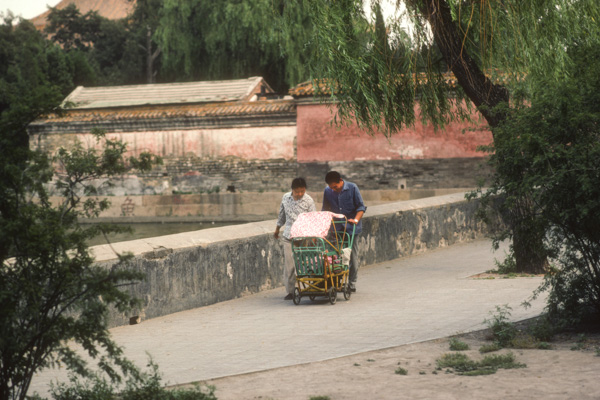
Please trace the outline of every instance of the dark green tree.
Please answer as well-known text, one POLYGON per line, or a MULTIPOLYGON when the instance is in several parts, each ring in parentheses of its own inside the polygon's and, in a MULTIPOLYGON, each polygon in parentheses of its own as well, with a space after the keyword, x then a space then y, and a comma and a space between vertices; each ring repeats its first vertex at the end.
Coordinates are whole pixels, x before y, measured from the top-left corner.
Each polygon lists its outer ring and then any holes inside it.
POLYGON ((570 324, 579 322, 591 312, 600 316, 600 203, 600 84, 598 66, 600 62, 600 43, 590 44, 583 41, 570 44, 568 52, 574 63, 573 73, 559 82, 549 79, 533 93, 530 102, 508 110, 508 118, 495 129, 495 141, 490 161, 495 170, 493 184, 485 195, 486 201, 501 193, 505 199, 504 208, 519 207, 518 203, 525 193, 537 212, 528 221, 533 229, 543 232, 545 249, 555 264, 541 289, 550 291, 548 304, 551 315, 559 317, 570 324))
POLYGON ((136 0, 134 11, 129 20, 129 28, 138 51, 142 50, 145 61, 146 83, 151 83, 155 82, 160 63, 160 56, 162 51, 156 42, 155 36, 159 23, 161 10, 164 2, 160 0, 136 0))
POLYGON ((118 286, 140 276, 123 268, 124 260, 111 268, 96 267, 86 245, 86 240, 102 231, 111 232, 111 226, 99 225, 83 229, 78 222, 81 217, 92 217, 107 206, 107 201, 82 201, 80 196, 93 194, 95 189, 89 182, 89 178, 119 174, 132 167, 146 170, 154 159, 147 154, 139 159, 125 160, 123 143, 105 140, 105 152, 99 154, 77 147, 71 151, 61 150, 52 161, 47 155, 30 151, 26 126, 41 115, 60 111, 59 104, 72 87, 68 58, 60 47, 48 41, 27 21, 15 21, 9 17, 0 26, 0 47, 2 54, 0 66, 0 360, 0 399, 25 398, 33 374, 42 368, 61 363, 80 373, 85 371, 82 361, 66 345, 68 339, 80 343, 89 354, 99 359, 102 367, 115 378, 115 370, 108 361, 112 360, 126 371, 135 371, 122 357, 120 350, 110 339, 106 326, 106 310, 110 305, 124 310, 132 301, 118 286), (51 203, 46 190, 50 184, 57 185, 65 200, 56 206, 51 203), (60 167, 58 178, 53 181, 55 167, 60 167))
POLYGON ((198 1, 168 0, 164 2, 159 28, 157 32, 157 39, 163 52, 163 64, 166 73, 178 79, 196 80, 245 78, 249 76, 263 76, 277 91, 283 91, 292 84, 308 78, 305 55, 314 50, 298 39, 306 37, 311 27, 307 14, 309 5, 277 0, 252 0, 198 1), (283 28, 278 18, 285 14, 294 23, 283 28))
POLYGON ((88 50, 92 44, 96 41, 99 34, 101 34, 101 23, 104 18, 94 11, 90 11, 83 16, 75 4, 70 4, 63 9, 54 8, 50 7, 50 12, 47 18, 48 23, 45 29, 46 33, 50 34, 53 41, 60 44, 66 50, 88 50))
POLYGON ((28 149, 29 144, 26 125, 41 115, 55 110, 65 96, 73 87, 69 59, 59 47, 44 39, 29 21, 16 20, 9 16, 0 23, 0 132, 0 158, 14 160, 25 156, 21 153, 28 149))
MULTIPOLYGON (((330 87, 328 91, 338 104, 338 113, 342 120, 356 120, 364 129, 384 131, 389 136, 402 127, 412 125, 417 117, 441 129, 450 121, 472 119, 470 110, 474 107, 485 120, 492 132, 507 118, 506 105, 510 102, 519 103, 549 79, 555 81, 572 73, 572 62, 566 50, 574 40, 598 40, 600 33, 598 22, 600 6, 593 0, 513 1, 466 2, 455 0, 408 0, 397 3, 397 14, 386 21, 389 49, 381 45, 382 32, 381 19, 374 25, 366 16, 363 1, 359 0, 299 0, 295 3, 308 3, 314 30, 311 45, 316 49, 311 76, 325 81, 330 87), (447 67, 457 80, 455 85, 444 74, 447 67), (437 50, 443 56, 443 63, 433 62, 437 50), (415 113, 418 102, 420 114, 415 113)), ((524 194, 519 207, 515 207, 507 217, 513 242, 512 246, 518 270, 541 273, 547 265, 538 230, 529 229, 535 211, 531 209, 531 201, 524 194)), ((373 10, 376 15, 380 1, 374 1, 373 10)))
POLYGON ((115 85, 144 83, 145 61, 145 52, 140 43, 145 44, 145 36, 146 28, 144 24, 144 38, 140 39, 139 34, 139 22, 134 16, 120 20, 110 20, 101 16, 97 12, 91 11, 83 15, 73 3, 63 9, 51 8, 46 29, 46 33, 67 52, 72 70, 75 84, 87 86, 100 85, 115 85))
POLYGON ((126 147, 122 142, 108 140, 98 133, 98 140, 104 141, 104 151, 100 153, 77 146, 70 150, 62 149, 51 159, 39 152, 27 152, 27 158, 16 163, 9 157, 0 158, 0 399, 24 399, 34 373, 44 368, 62 364, 77 374, 89 373, 85 363, 68 345, 69 340, 79 344, 91 357, 98 360, 99 367, 113 379, 119 379, 118 367, 125 374, 138 372, 122 355, 121 349, 111 340, 108 330, 107 313, 109 306, 124 311, 133 305, 134 300, 119 287, 142 278, 140 274, 127 269, 127 256, 119 256, 120 261, 109 267, 96 266, 87 246, 87 240, 101 233, 110 233, 119 229, 106 225, 94 225, 86 228, 79 224, 81 218, 93 218, 110 205, 106 200, 95 200, 91 197, 82 202, 82 196, 93 196, 97 189, 92 183, 92 179, 119 175, 133 168, 147 171, 155 160, 150 154, 142 154, 139 159, 124 159, 126 147), (63 200, 58 204, 52 204, 47 191, 48 185, 54 185, 60 192, 63 200))

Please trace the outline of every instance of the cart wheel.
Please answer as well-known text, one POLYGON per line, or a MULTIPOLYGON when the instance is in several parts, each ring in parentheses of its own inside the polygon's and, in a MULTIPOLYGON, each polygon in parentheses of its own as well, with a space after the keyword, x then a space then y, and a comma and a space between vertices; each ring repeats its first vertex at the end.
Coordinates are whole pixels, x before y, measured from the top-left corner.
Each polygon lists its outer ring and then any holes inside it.
POLYGON ((296 287, 294 290, 293 294, 293 298, 292 299, 294 304, 297 305, 300 303, 301 297, 299 288, 296 287))
POLYGON ((331 304, 335 304, 337 299, 337 292, 335 288, 336 287, 331 287, 330 291, 328 292, 329 298, 329 300, 331 304))
POLYGON ((344 299, 346 300, 350 300, 351 294, 351 292, 350 285, 347 283, 343 285, 343 291, 344 299))

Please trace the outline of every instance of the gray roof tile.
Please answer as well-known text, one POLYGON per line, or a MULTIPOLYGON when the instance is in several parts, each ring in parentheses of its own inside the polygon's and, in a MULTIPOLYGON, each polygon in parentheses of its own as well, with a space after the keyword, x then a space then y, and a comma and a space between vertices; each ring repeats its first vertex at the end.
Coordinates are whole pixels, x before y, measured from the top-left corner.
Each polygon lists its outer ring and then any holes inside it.
POLYGON ((260 77, 253 77, 245 79, 218 81, 209 81, 178 83, 133 85, 104 87, 78 87, 65 99, 65 103, 69 102, 74 103, 74 109, 108 108, 147 105, 206 103, 240 101, 247 101, 264 86, 267 93, 273 92, 267 83, 260 77))

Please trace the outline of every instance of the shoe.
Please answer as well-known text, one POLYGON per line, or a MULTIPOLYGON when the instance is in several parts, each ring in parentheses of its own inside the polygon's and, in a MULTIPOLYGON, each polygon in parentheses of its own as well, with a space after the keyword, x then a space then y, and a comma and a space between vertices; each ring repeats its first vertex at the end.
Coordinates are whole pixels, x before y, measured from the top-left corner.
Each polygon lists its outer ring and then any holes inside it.
POLYGON ((291 300, 293 299, 293 295, 292 294, 288 294, 284 299, 285 300, 291 300))
POLYGON ((354 282, 350 282, 349 287, 350 285, 350 291, 352 292, 356 292, 356 287, 354 282))

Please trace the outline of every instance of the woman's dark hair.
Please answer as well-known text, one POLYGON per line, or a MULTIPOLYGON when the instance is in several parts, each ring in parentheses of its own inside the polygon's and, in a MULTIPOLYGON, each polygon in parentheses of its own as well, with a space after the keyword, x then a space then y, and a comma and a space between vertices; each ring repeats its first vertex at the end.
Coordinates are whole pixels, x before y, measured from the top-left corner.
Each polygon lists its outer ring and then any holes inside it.
POLYGON ((299 177, 292 180, 291 187, 292 189, 303 188, 307 188, 307 185, 305 179, 301 177, 299 177))
POLYGON ((340 174, 336 171, 330 171, 330 172, 326 174, 325 180, 327 184, 336 183, 340 182, 341 178, 340 174))

